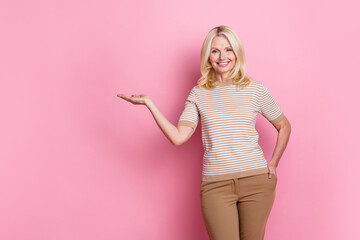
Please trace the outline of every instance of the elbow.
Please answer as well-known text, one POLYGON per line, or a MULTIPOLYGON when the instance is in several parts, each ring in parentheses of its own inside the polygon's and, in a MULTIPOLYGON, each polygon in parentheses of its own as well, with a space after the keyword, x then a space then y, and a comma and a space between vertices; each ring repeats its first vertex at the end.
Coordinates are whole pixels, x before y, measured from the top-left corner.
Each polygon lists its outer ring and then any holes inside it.
POLYGON ((289 122, 289 135, 291 132, 291 126, 289 122))
POLYGON ((276 127, 278 131, 287 132, 290 134, 291 130, 291 125, 288 119, 285 117, 282 121, 277 124, 276 127))
POLYGON ((291 132, 291 125, 289 121, 287 121, 287 128, 290 135, 291 132))
POLYGON ((184 143, 183 138, 179 129, 178 128, 177 126, 176 129, 176 134, 174 134, 171 138, 171 142, 173 146, 179 146, 183 144, 184 143))
POLYGON ((291 125, 288 121, 287 124, 283 127, 284 131, 286 131, 290 137, 291 131, 291 125))
POLYGON ((173 146, 179 146, 183 144, 182 142, 176 139, 171 142, 173 146))

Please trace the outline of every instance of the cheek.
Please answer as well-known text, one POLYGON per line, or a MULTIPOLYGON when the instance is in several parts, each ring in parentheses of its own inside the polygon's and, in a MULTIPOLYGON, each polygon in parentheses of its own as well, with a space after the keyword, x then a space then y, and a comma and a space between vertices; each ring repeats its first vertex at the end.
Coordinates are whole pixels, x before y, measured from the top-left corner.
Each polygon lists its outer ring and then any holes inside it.
POLYGON ((216 58, 212 57, 209 58, 210 64, 214 67, 216 67, 216 58))
POLYGON ((215 62, 211 62, 211 64, 213 68, 217 68, 217 64, 215 62))
POLYGON ((233 61, 237 60, 236 59, 236 57, 234 53, 232 53, 229 55, 229 59, 231 59, 233 61))
POLYGON ((212 55, 209 56, 209 60, 212 62, 216 61, 217 57, 218 56, 216 56, 212 54, 212 55))

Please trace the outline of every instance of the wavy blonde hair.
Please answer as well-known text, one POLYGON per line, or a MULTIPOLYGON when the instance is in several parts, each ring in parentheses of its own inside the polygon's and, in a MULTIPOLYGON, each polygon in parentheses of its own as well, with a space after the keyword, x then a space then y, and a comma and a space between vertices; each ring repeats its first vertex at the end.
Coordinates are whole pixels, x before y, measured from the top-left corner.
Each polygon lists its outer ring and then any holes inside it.
POLYGON ((245 57, 242 44, 239 38, 235 32, 229 27, 224 25, 221 25, 214 28, 209 32, 204 41, 202 46, 200 58, 201 68, 201 72, 202 76, 198 80, 198 86, 208 89, 211 89, 217 86, 217 82, 215 78, 215 71, 210 62, 209 59, 211 47, 212 42, 215 37, 222 36, 226 37, 230 44, 233 50, 236 57, 236 61, 234 66, 230 73, 230 77, 235 85, 241 89, 247 86, 250 82, 250 78, 246 74, 246 70, 245 57))

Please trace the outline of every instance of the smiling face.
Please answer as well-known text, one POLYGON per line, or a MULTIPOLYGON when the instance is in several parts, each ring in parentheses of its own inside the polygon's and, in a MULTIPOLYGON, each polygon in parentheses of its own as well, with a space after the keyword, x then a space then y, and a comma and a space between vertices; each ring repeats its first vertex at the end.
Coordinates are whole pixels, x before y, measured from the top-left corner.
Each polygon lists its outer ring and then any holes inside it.
POLYGON ((235 54, 229 42, 226 37, 222 36, 218 36, 213 39, 211 46, 210 54, 209 58, 210 62, 216 73, 221 74, 227 73, 231 71, 235 64, 236 58, 235 54))

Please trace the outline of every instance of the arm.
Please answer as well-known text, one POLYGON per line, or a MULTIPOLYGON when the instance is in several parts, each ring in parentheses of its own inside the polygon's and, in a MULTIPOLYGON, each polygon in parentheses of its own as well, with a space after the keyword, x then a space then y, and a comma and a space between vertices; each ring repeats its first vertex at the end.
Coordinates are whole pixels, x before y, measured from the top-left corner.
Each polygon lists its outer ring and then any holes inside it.
POLYGON ((152 114, 157 124, 161 130, 168 139, 174 146, 178 146, 188 141, 194 132, 194 128, 187 126, 177 126, 177 127, 170 123, 166 118, 160 111, 153 101, 149 99, 144 102, 152 114))
POLYGON ((261 82, 259 92, 260 92, 259 105, 260 113, 274 125, 278 132, 277 142, 273 153, 271 161, 270 160, 268 164, 269 172, 269 178, 271 178, 272 174, 276 175, 276 168, 278 165, 281 157, 287 145, 289 138, 291 130, 290 124, 288 120, 283 113, 273 97, 266 86, 261 82))
POLYGON ((279 163, 281 157, 287 145, 290 135, 291 131, 291 127, 290 123, 286 117, 285 116, 282 120, 276 123, 272 123, 275 128, 277 129, 278 133, 278 135, 276 145, 273 153, 272 158, 268 165, 271 165, 277 167, 279 163))

